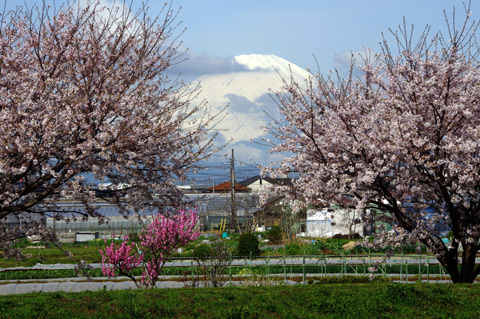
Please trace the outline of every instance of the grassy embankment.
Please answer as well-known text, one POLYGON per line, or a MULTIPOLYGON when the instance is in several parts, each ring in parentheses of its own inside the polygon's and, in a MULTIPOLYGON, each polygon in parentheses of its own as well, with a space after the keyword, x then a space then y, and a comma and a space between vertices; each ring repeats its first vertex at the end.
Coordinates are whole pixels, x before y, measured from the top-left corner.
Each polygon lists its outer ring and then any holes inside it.
POLYGON ((429 285, 377 283, 371 284, 329 284, 298 286, 275 286, 263 287, 172 289, 85 292, 79 293, 39 293, 24 295, 0 296, 0 318, 183 318, 476 318, 480 317, 480 285, 429 285))

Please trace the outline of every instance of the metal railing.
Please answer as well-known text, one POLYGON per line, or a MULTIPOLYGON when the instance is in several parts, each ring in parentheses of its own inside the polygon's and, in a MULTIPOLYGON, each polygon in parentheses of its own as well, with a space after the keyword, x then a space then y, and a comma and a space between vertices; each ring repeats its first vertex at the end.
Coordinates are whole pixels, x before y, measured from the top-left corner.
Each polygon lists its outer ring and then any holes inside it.
MULTIPOLYGON (((393 277, 399 281, 423 280, 428 282, 432 279, 436 281, 449 279, 448 274, 433 255, 394 255, 387 260, 380 254, 370 254, 368 255, 308 255, 286 256, 264 256, 253 258, 245 256, 231 256, 228 265, 228 272, 230 279, 234 276, 253 277, 262 276, 266 278, 271 277, 283 277, 284 281, 301 276, 304 284, 308 277, 346 276, 355 275, 368 276, 372 274, 376 276, 393 277), (371 272, 372 266, 376 271, 371 272)), ((164 267, 195 267, 195 259, 191 257, 175 257, 168 260, 164 267)))

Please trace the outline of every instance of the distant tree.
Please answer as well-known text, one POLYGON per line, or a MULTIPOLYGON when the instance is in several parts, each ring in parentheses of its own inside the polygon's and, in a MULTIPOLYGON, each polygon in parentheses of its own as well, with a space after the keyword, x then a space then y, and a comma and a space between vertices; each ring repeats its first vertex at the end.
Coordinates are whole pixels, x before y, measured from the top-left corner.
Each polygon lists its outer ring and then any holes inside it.
MULTIPOLYGON (((367 51, 364 56, 363 78, 355 79, 352 74, 344 79, 320 75, 310 78, 305 85, 293 82, 275 96, 280 108, 282 120, 272 123, 268 129, 280 141, 270 149, 274 152, 291 152, 291 156, 281 162, 278 168, 270 167, 266 171, 281 175, 293 170, 299 172, 299 179, 294 181, 294 187, 278 189, 298 207, 310 203, 321 205, 335 204, 365 212, 377 208, 387 213, 381 217, 394 227, 392 232, 376 234, 375 245, 397 244, 410 240, 419 241, 427 246, 447 270, 453 283, 472 282, 480 271, 480 266, 475 264, 476 255, 480 247, 480 88, 479 52, 477 34, 478 22, 471 21, 469 5, 465 22, 459 25, 447 19, 448 34, 437 33, 430 37, 428 26, 417 42, 412 40, 412 34, 405 23, 394 34, 398 53, 383 38, 381 53, 373 55, 367 51), (439 225, 453 232, 452 244, 443 243, 439 225), (349 195, 348 204, 343 201, 344 195, 349 195)), ((375 214, 365 214, 365 219, 371 221, 376 218, 375 214)))
MULTIPOLYGON (((91 173, 96 179, 111 182, 113 186, 108 197, 102 199, 118 206, 121 213, 126 214, 131 211, 179 204, 180 194, 174 186, 175 179, 185 179, 185 173, 195 167, 196 163, 209 157, 213 150, 213 137, 208 128, 214 116, 199 105, 190 105, 196 90, 180 81, 170 79, 166 73, 169 68, 183 59, 178 40, 175 19, 177 12, 168 3, 157 17, 150 17, 146 3, 135 13, 125 6, 103 7, 96 1, 85 1, 82 6, 71 3, 50 7, 45 2, 39 7, 20 6, 0 18, 0 220, 12 214, 21 214, 25 217, 32 213, 56 212, 59 217, 66 212, 55 205, 56 200, 68 196, 84 205, 78 213, 103 219, 96 210, 94 193, 84 180, 85 173, 91 173)), ((25 235, 25 230, 14 233, 11 228, 8 232, 10 240, 25 235)))

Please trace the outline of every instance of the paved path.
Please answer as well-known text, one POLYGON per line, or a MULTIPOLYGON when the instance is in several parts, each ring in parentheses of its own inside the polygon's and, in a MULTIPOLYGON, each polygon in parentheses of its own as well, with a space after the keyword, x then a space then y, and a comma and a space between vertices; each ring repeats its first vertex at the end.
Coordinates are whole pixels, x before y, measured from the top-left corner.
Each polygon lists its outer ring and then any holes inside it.
MULTIPOLYGON (((34 280, 30 279, 20 280, 6 280, 0 281, 0 295, 4 295, 19 294, 37 292, 79 292, 84 291, 115 290, 138 289, 135 285, 129 278, 125 277, 110 278, 106 277, 96 277, 89 281, 85 278, 79 277, 73 278, 41 279, 34 280)), ((233 280, 225 282, 225 286, 252 285, 264 285, 266 280, 268 284, 295 285, 302 284, 302 282, 292 281, 293 278, 302 278, 303 274, 298 273, 296 274, 286 274, 286 280, 279 279, 269 280, 268 277, 283 278, 283 274, 272 274, 265 278, 261 279, 258 283, 254 283, 251 279, 244 281, 235 280, 235 277, 245 277, 240 275, 232 275, 233 280)), ((157 283, 157 288, 187 288, 192 286, 192 279, 184 281, 179 280, 180 276, 160 276, 160 280, 157 283)), ((424 275, 423 282, 430 283, 451 283, 447 275, 438 276, 434 274, 430 274, 430 279, 424 275)), ((365 276, 365 274, 355 274, 306 274, 305 278, 344 276, 365 276)), ((406 275, 399 276, 399 274, 386 274, 396 282, 406 283, 406 275)), ((418 282, 418 274, 410 274, 408 283, 418 282)), ((204 287, 203 281, 197 281, 196 287, 204 287)), ((380 273, 375 276, 383 276, 380 273)))
MULTIPOLYGON (((71 278, 57 279, 35 280, 0 281, 0 295, 22 294, 36 292, 72 292, 108 290, 117 290, 138 289, 130 279, 126 278, 118 278, 119 280, 115 281, 110 278, 104 277, 94 278, 94 281, 89 282, 84 278, 71 278)), ((191 287, 191 281, 182 282, 184 281, 163 280, 157 282, 157 288, 186 288, 191 287)), ((235 286, 244 284, 244 281, 227 281, 225 285, 235 286)), ((281 282, 282 284, 293 285, 299 284, 295 281, 287 280, 281 282)), ((204 287, 203 282, 197 282, 196 287, 204 287)))
MULTIPOLYGON (((97 291, 104 289, 109 290, 115 290, 138 289, 131 280, 121 281, 114 281, 106 277, 104 278, 95 278, 94 282, 89 282, 84 279, 82 281, 78 280, 80 278, 72 278, 49 280, 23 281, 9 282, 11 283, 0 282, 0 295, 21 294, 35 292, 55 292, 59 291, 66 292, 97 291)), ((157 284, 157 288, 184 288, 185 286, 184 282, 172 281, 162 281, 157 284)))

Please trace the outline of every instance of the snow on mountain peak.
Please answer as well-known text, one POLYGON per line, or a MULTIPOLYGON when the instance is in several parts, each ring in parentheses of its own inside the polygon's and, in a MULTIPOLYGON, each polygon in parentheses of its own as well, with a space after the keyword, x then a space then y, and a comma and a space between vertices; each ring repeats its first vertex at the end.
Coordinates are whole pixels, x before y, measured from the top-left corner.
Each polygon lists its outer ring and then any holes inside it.
POLYGON ((251 54, 249 55, 238 55, 233 58, 235 63, 245 67, 246 71, 215 74, 210 74, 202 76, 198 79, 203 89, 200 98, 205 99, 215 105, 224 105, 230 103, 228 95, 233 95, 245 97, 249 101, 254 102, 263 95, 267 94, 271 91, 277 91, 281 89, 283 85, 283 79, 289 80, 291 77, 300 84, 312 74, 286 60, 272 54, 270 55, 251 54))
POLYGON ((247 160, 254 154, 267 158, 268 154, 254 145, 244 144, 251 140, 259 138, 265 134, 261 127, 266 125, 271 120, 270 116, 278 115, 278 108, 275 102, 269 97, 269 93, 280 91, 284 85, 284 78, 287 82, 292 78, 301 85, 311 76, 309 72, 284 59, 274 55, 249 54, 251 55, 238 55, 233 58, 235 64, 242 65, 245 71, 210 74, 204 75, 197 79, 200 83, 202 90, 197 96, 198 101, 207 101, 210 106, 217 110, 221 110, 228 104, 228 113, 216 127, 219 131, 220 135, 224 137, 226 141, 232 140, 235 147, 242 147, 243 151, 237 155, 243 160, 247 160))
POLYGON ((283 76, 290 74, 290 70, 294 74, 301 77, 307 78, 309 74, 307 71, 291 63, 284 59, 272 54, 268 55, 254 54, 247 55, 239 55, 234 57, 235 62, 245 67, 249 70, 256 71, 273 71, 277 72, 283 76))
POLYGON ((272 54, 270 55, 251 54, 249 55, 239 55, 234 57, 235 62, 246 67, 250 70, 256 70, 260 69, 267 70, 274 70, 275 66, 284 64, 288 64, 288 61, 280 58, 272 54))

